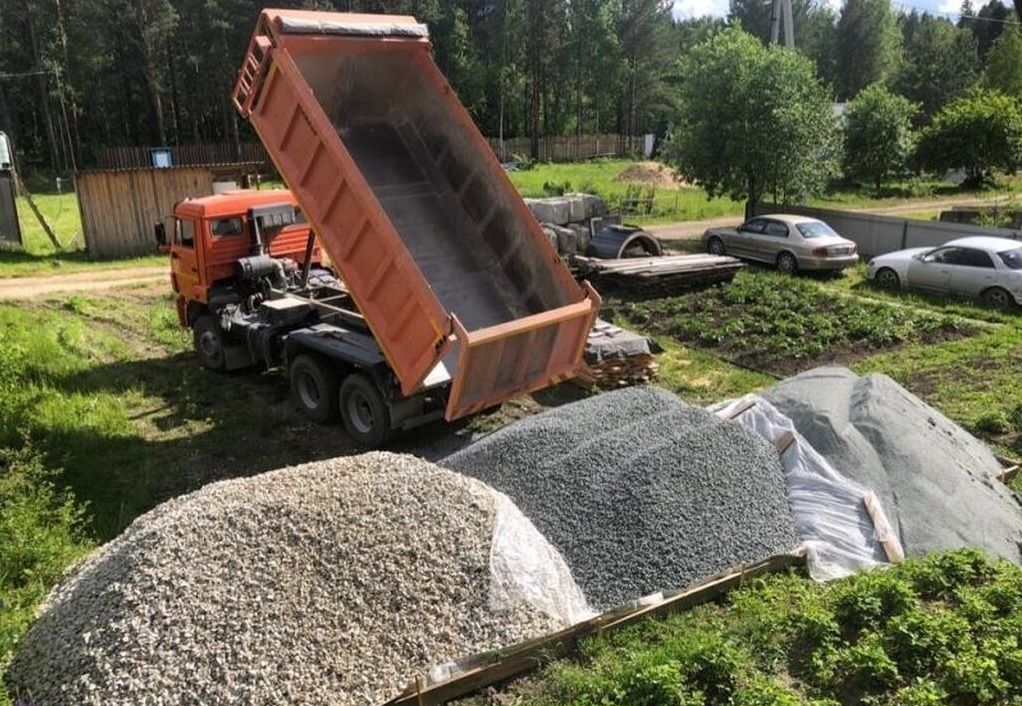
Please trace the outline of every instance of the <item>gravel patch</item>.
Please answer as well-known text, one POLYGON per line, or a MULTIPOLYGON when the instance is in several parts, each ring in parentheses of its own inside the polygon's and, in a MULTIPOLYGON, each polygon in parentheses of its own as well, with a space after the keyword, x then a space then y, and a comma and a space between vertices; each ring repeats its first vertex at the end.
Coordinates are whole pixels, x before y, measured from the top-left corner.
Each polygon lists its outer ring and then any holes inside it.
POLYGON ((1022 511, 1013 493, 995 478, 1001 467, 984 444, 885 375, 859 376, 842 367, 823 367, 786 379, 763 395, 793 421, 800 433, 845 476, 876 491, 908 555, 973 546, 1017 563, 1022 563, 1022 511))
POLYGON ((786 498, 784 473, 773 447, 741 427, 681 401, 669 392, 651 387, 633 387, 592 397, 512 424, 441 461, 443 465, 484 481, 509 496, 560 552, 589 601, 597 608, 608 608, 654 592, 678 588, 743 562, 750 562, 793 549, 799 543, 786 498))
POLYGON ((8 669, 7 678, 13 692, 40 706, 62 704, 368 704, 391 698, 411 678, 438 663, 534 637, 560 627, 552 618, 522 603, 504 610, 491 607, 490 554, 498 497, 485 485, 409 456, 375 453, 311 464, 215 484, 162 505, 135 521, 120 537, 97 551, 55 588, 8 669))

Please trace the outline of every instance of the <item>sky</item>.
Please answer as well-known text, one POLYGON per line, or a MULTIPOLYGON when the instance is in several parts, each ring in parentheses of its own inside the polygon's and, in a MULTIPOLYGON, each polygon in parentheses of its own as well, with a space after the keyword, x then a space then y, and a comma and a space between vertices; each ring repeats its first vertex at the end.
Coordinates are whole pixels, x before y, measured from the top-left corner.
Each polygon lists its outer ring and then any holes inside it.
MULTIPOLYGON (((673 14, 678 18, 688 18, 709 15, 722 17, 727 14, 729 4, 728 0, 674 0, 673 14)), ((961 0, 892 0, 892 6, 897 10, 911 11, 915 9, 945 16, 953 20, 958 20, 957 14, 961 5, 961 0)), ((843 0, 824 0, 836 10, 840 9, 843 0)), ((974 2, 978 7, 983 2, 974 2)))

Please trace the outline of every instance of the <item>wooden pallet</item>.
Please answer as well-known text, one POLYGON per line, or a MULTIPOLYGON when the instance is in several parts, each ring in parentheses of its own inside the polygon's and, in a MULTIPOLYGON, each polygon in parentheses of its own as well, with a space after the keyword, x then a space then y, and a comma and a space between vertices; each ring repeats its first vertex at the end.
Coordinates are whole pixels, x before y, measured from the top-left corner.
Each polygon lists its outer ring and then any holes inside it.
POLYGON ((448 678, 428 683, 425 678, 418 679, 401 694, 382 706, 431 706, 444 703, 532 670, 552 660, 573 652, 582 638, 628 626, 638 621, 688 609, 711 601, 751 579, 764 574, 782 571, 790 567, 805 567, 805 553, 799 550, 788 554, 778 555, 756 563, 738 567, 681 590, 661 594, 609 611, 560 631, 504 649, 472 657, 458 662, 455 666, 457 673, 448 678))
POLYGON ((726 256, 693 254, 642 258, 606 259, 576 256, 573 260, 574 266, 585 276, 598 281, 615 285, 625 289, 654 290, 679 290, 731 280, 737 272, 745 266, 740 260, 726 256))

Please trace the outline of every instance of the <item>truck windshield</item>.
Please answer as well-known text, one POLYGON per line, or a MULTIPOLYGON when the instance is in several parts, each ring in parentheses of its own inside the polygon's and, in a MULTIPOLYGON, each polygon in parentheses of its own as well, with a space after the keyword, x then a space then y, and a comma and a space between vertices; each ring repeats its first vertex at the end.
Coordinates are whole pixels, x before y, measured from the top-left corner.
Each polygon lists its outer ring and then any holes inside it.
POLYGON ((798 223, 797 222, 796 227, 802 237, 808 239, 827 236, 836 236, 838 235, 830 226, 823 222, 819 221, 807 221, 798 223))
POLYGON ((998 253, 999 257, 1006 266, 1011 269, 1016 270, 1022 269, 1022 248, 1016 248, 1016 249, 1005 251, 998 253))

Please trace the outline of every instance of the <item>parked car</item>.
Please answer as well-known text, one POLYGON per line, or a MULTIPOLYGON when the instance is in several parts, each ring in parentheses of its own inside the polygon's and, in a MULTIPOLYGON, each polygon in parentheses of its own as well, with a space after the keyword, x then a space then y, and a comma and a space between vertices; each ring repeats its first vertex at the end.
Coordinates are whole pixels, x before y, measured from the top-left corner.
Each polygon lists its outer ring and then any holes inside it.
POLYGON ((842 237, 821 220, 796 215, 772 214, 765 216, 752 218, 736 228, 711 228, 706 231, 703 238, 707 251, 713 254, 726 255, 773 264, 782 272, 793 273, 799 270, 839 270, 857 263, 856 243, 842 237))
POLYGON ((1022 242, 1009 239, 992 237, 966 237, 950 241, 939 247, 914 248, 877 256, 869 262, 868 277, 881 287, 892 289, 913 289, 978 298, 990 305, 1003 308, 1022 304, 1022 242))

